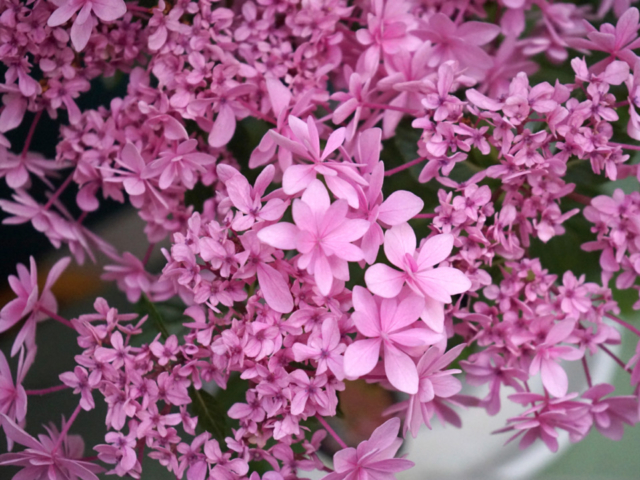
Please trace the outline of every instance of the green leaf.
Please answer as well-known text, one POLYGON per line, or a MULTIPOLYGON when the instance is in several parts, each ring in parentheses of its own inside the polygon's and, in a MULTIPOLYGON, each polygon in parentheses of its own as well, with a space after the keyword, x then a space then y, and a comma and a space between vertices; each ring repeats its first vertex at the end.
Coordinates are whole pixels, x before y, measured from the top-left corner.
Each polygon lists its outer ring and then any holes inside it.
POLYGON ((231 432, 226 421, 226 412, 217 398, 203 390, 197 390, 191 386, 189 393, 192 400, 192 406, 193 414, 198 417, 198 427, 209 432, 220 442, 224 442, 225 437, 230 436, 231 432))
POLYGON ((164 339, 168 338, 169 333, 163 320, 154 303, 150 301, 148 297, 143 293, 141 297, 136 306, 136 311, 141 315, 148 315, 153 322, 158 331, 161 333, 164 339))

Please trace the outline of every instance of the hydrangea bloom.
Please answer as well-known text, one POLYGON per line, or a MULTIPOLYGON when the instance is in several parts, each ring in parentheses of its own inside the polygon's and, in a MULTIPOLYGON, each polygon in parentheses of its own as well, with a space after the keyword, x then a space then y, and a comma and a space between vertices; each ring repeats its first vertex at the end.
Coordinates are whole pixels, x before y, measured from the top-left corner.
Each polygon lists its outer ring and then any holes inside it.
POLYGON ((640 337, 622 292, 640 292, 640 219, 639 166, 632 159, 640 133, 640 62, 636 54, 640 14, 628 0, 604 0, 597 6, 515 0, 496 2, 422 0, 198 1, 49 0, 0 2, 0 59, 4 74, 0 87, 0 175, 10 192, 0 202, 4 225, 30 224, 56 248, 72 254, 58 261, 41 284, 34 257, 7 280, 16 296, 0 308, 0 330, 14 346, 0 357, 0 412, 6 439, 28 449, 0 456, 0 464, 23 467, 17 477, 92 478, 107 465, 109 474, 144 479, 147 457, 160 463, 173 476, 189 480, 295 480, 309 470, 322 470, 328 479, 392 479, 412 464, 395 456, 404 437, 438 420, 460 427, 459 407, 481 408, 495 416, 505 388, 520 411, 498 432, 510 432, 523 448, 538 440, 554 451, 561 429, 575 442, 594 429, 613 440, 638 421, 640 353, 621 359, 611 348, 625 335, 640 337), (113 282, 139 313, 121 312, 99 297, 92 311, 67 320, 51 290, 72 260, 100 263, 103 282, 113 282), (380 425, 366 440, 347 446, 333 428, 342 391, 353 389, 357 379, 406 396, 363 424, 380 425), (36 324, 49 318, 76 340, 80 350, 70 370, 57 372, 58 383, 31 390, 23 388, 30 369, 42 362, 36 346, 36 324), (112 203, 131 204, 148 244, 139 256, 96 235, 92 220, 107 213, 112 203), (67 388, 76 408, 62 428, 33 439, 20 428, 29 420, 29 395, 49 395, 67 388), (634 391, 627 396, 593 378, 590 367, 607 355, 625 370, 634 391), (106 405, 97 457, 84 456, 74 430, 81 415, 92 423, 106 405), (332 442, 341 446, 331 466, 317 453, 332 442), (463 383, 489 388, 480 398, 460 394, 463 383), (55 131, 55 153, 39 140, 44 127, 55 131), (114 88, 101 90, 104 76, 114 88), (582 373, 569 374, 568 361, 582 373))

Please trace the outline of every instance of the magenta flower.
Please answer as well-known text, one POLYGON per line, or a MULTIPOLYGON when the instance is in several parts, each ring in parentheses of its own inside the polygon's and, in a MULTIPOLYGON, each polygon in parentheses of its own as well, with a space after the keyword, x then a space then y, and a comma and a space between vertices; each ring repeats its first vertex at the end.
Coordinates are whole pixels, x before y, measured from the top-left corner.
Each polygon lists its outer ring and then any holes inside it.
POLYGON ((453 247, 454 236, 448 234, 441 234, 427 239, 416 252, 416 239, 414 230, 406 223, 391 228, 385 233, 384 252, 391 263, 403 271, 398 271, 384 264, 375 264, 368 269, 365 275, 366 284, 371 292, 385 298, 392 298, 398 295, 405 283, 415 292, 425 298, 427 312, 425 320, 430 327, 437 331, 442 331, 443 313, 443 305, 451 302, 451 295, 462 293, 471 288, 471 282, 461 271, 451 267, 432 267, 448 258, 453 247))
POLYGON ((254 187, 251 187, 246 178, 240 174, 234 175, 224 183, 231 201, 238 211, 230 226, 237 232, 246 230, 252 227, 255 222, 264 221, 277 221, 281 218, 290 203, 279 198, 272 198, 267 201, 265 205, 262 204, 264 194, 267 188, 272 181, 276 170, 272 164, 265 167, 256 180, 254 187))
POLYGON ((334 278, 345 281, 349 279, 348 262, 356 262, 363 259, 363 251, 351 243, 362 237, 369 227, 367 220, 347 218, 348 204, 342 199, 331 204, 328 192, 320 180, 313 180, 300 199, 294 201, 292 211, 295 224, 283 222, 263 228, 258 233, 258 238, 263 242, 273 247, 287 250, 296 249, 302 254, 297 261, 298 267, 314 275, 317 286, 323 295, 329 295, 334 278))
POLYGON ((26 340, 28 346, 34 345, 36 323, 49 317, 48 312, 57 313, 57 303, 51 291, 52 286, 64 271, 71 259, 67 257, 61 259, 50 269, 45 285, 40 295, 37 281, 38 277, 35 259, 30 256, 30 271, 22 264, 17 265, 18 277, 9 276, 9 284, 18 297, 5 305, 0 312, 0 333, 7 331, 27 315, 27 319, 20 330, 14 342, 11 352, 12 357, 16 354, 26 340))
POLYGON ((626 62, 630 66, 634 66, 636 62, 640 59, 634 52, 640 45, 637 32, 640 25, 640 15, 638 9, 634 7, 628 9, 618 20, 615 26, 608 23, 602 24, 599 31, 591 25, 587 24, 590 30, 587 36, 589 40, 577 38, 571 40, 571 46, 575 48, 585 49, 591 51, 595 50, 605 52, 611 56, 595 64, 592 68, 596 73, 600 73, 612 61, 617 58, 626 62))
POLYGON ((8 453, 0 455, 0 466, 19 466, 24 468, 13 478, 60 480, 99 480, 96 474, 102 472, 102 468, 92 463, 81 460, 84 448, 84 444, 79 436, 64 436, 63 439, 55 428, 47 428, 48 435, 41 434, 38 441, 28 434, 4 414, 1 414, 1 420, 4 432, 7 438, 20 445, 24 445, 27 449, 18 453, 8 453))
POLYGON ((327 475, 321 480, 365 480, 369 479, 382 480, 395 480, 395 474, 413 467, 414 463, 405 459, 393 458, 402 444, 402 439, 398 437, 401 421, 397 418, 392 418, 374 430, 369 440, 361 442, 357 448, 348 448, 338 451, 334 456, 334 472, 327 475))
POLYGON ((415 33, 419 36, 436 44, 429 61, 429 66, 437 66, 448 60, 456 60, 464 67, 470 67, 481 70, 489 70, 493 62, 490 56, 480 47, 492 41, 500 32, 500 27, 492 24, 472 21, 457 25, 448 17, 442 13, 438 13, 430 17, 427 29, 415 33))
POLYGON ((592 401, 592 407, 591 411, 596 428, 605 436, 613 440, 618 441, 622 439, 624 431, 624 424, 630 425, 634 425, 639 422, 638 403, 638 397, 629 395, 602 398, 614 392, 615 386, 608 384, 600 384, 592 387, 581 395, 583 399, 587 399, 592 401))
POLYGON ((74 389, 73 393, 77 394, 80 393, 81 397, 80 404, 81 408, 87 411, 92 410, 96 406, 92 395, 91 390, 97 388, 100 379, 95 376, 90 377, 86 369, 80 366, 76 366, 72 372, 66 372, 59 375, 60 380, 66 385, 74 389))
POLYGON ((338 324, 334 318, 328 318, 322 322, 321 332, 314 330, 317 334, 310 337, 306 345, 301 343, 295 343, 292 347, 295 360, 299 362, 312 359, 317 362, 316 374, 324 374, 328 368, 335 375, 338 380, 344 379, 343 357, 341 355, 347 347, 341 341, 341 333, 338 327, 338 324))
POLYGON ((411 395, 409 400, 392 409, 399 410, 401 405, 406 406, 406 416, 403 428, 405 435, 408 429, 416 439, 420 426, 424 423, 431 429, 430 419, 433 414, 433 409, 428 408, 428 404, 433 401, 436 397, 447 398, 459 393, 462 388, 461 381, 452 376, 462 371, 458 369, 452 369, 444 370, 460 353, 466 345, 461 344, 444 353, 441 349, 435 346, 430 347, 420 359, 417 365, 419 380, 419 389, 415 395, 411 395))
POLYGON ((25 420, 27 409, 27 395, 22 383, 30 367, 34 361, 36 350, 32 348, 28 353, 25 361, 24 349, 20 350, 19 362, 15 382, 14 384, 12 376, 8 363, 4 355, 0 350, 0 413, 7 415, 12 420, 20 424, 25 420))
POLYGON ((288 138, 272 130, 269 133, 277 144, 313 164, 291 165, 284 172, 282 181, 283 191, 288 195, 293 195, 303 190, 309 186, 319 173, 323 176, 329 189, 339 198, 345 199, 354 208, 358 208, 358 198, 357 193, 352 183, 361 184, 365 183, 357 173, 354 164, 345 162, 327 161, 328 157, 344 143, 346 132, 344 127, 339 128, 331 133, 323 150, 320 150, 320 139, 318 129, 312 116, 308 116, 306 123, 291 114, 288 119, 295 141, 288 138))
POLYGON ((383 201, 382 190, 384 175, 384 162, 377 162, 368 177, 369 185, 359 203, 359 210, 370 223, 370 227, 363 236, 360 245, 363 251, 365 261, 371 265, 375 260, 380 247, 385 239, 380 223, 386 226, 392 226, 407 222, 422 210, 424 201, 411 192, 400 190, 393 192, 388 198, 383 201))
POLYGON ((556 323, 547 333, 544 342, 539 345, 536 349, 536 353, 531 363, 529 370, 529 375, 535 375, 540 372, 543 384, 550 394, 556 397, 562 397, 567 394, 568 384, 568 378, 566 372, 557 362, 559 359, 572 360, 578 360, 584 356, 584 352, 569 346, 561 346, 557 344, 566 340, 572 333, 575 327, 575 321, 569 319, 556 323))
POLYGON ((410 293, 400 300, 375 297, 370 294, 363 287, 355 286, 353 292, 353 300, 355 311, 352 318, 359 333, 369 338, 356 341, 347 347, 344 358, 345 374, 347 378, 358 378, 371 372, 377 364, 381 349, 384 357, 384 369, 390 383, 399 390, 411 394, 417 393, 419 380, 415 363, 408 353, 417 347, 424 347, 439 340, 441 336, 435 336, 428 330, 422 327, 408 328, 417 321, 424 308, 424 300, 419 296, 410 293))
POLYGON ((80 10, 72 25, 70 34, 71 40, 76 51, 80 52, 84 49, 88 42, 92 31, 97 22, 91 13, 101 20, 107 22, 115 20, 123 16, 127 10, 124 0, 57 0, 53 2, 59 7, 51 14, 48 20, 47 25, 51 27, 55 27, 66 23, 74 14, 80 10))

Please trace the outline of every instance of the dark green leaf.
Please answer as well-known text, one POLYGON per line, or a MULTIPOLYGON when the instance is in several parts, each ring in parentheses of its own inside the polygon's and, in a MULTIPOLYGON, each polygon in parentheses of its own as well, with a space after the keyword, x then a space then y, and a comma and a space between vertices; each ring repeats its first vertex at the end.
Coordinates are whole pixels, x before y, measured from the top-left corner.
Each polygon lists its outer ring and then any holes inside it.
POLYGON ((230 430, 226 422, 226 412, 217 398, 203 390, 197 390, 191 386, 189 393, 192 400, 192 405, 193 414, 198 417, 198 427, 203 430, 209 432, 220 442, 224 442, 224 438, 231 435, 230 430))
POLYGON ((168 338, 169 333, 160 314, 157 309, 155 305, 149 299, 144 293, 136 305, 136 311, 141 315, 148 315, 153 322, 158 331, 161 333, 164 339, 168 338))

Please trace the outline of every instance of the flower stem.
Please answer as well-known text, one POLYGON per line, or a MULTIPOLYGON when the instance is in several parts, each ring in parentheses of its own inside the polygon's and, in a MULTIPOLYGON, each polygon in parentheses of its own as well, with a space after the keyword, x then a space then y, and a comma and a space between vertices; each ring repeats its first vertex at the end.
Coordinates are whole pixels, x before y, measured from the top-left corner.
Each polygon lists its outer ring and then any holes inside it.
POLYGON ((25 159, 30 147, 31 143, 37 124, 38 124, 44 110, 39 110, 35 115, 27 135, 21 155, 21 159, 25 159))
POLYGON ((142 262, 144 266, 146 266, 149 260, 153 250, 156 244, 155 243, 151 243, 148 248, 146 252, 142 262))
POLYGON ((640 336, 640 330, 623 320, 612 314, 608 313, 604 315, 610 319, 626 328, 634 333, 639 336, 640 336))
POLYGON ((630 370, 626 367, 625 363, 605 346, 601 344, 598 346, 606 353, 620 366, 627 372, 630 373, 630 370))
POLYGON ((70 328, 74 329, 74 327, 72 323, 68 320, 49 310, 41 306, 39 310, 43 313, 47 315, 51 318, 57 321, 70 328))
POLYGON ((567 199, 568 198, 584 205, 591 205, 591 198, 585 195, 579 194, 575 192, 572 192, 567 195, 567 199))
POLYGON ((588 386, 589 386, 590 389, 593 385, 592 384, 592 380, 590 372, 586 358, 586 356, 582 356, 582 362, 588 386))
POLYGON ((623 148, 624 149, 640 151, 640 146, 631 145, 613 142, 609 142, 609 145, 612 146, 618 146, 623 148))
POLYGON ((69 388, 67 385, 63 384, 51 387, 42 389, 26 390, 26 394, 29 395, 36 396, 40 396, 45 395, 63 390, 69 388))
POLYGON ((53 204, 68 186, 71 182, 73 178, 74 172, 72 172, 51 197, 47 203, 44 207, 43 211, 47 211, 53 204))
POLYGON ((78 415, 81 409, 79 403, 78 405, 67 422, 66 423, 59 436, 57 442, 52 451, 52 454, 56 452, 62 443, 69 430, 71 426, 74 422, 78 415))
POLYGON ((340 447, 344 449, 348 448, 347 444, 343 441, 333 429, 326 421, 321 415, 317 414, 316 417, 325 430, 329 433, 340 446, 340 447))
POLYGON ((371 103, 367 102, 360 104, 364 107, 374 109, 387 110, 391 110, 400 112, 415 116, 419 115, 421 113, 420 111, 402 107, 383 104, 371 103))
POLYGON ((416 165, 425 160, 427 159, 423 157, 419 158, 411 161, 393 169, 389 170, 385 172, 384 176, 389 176, 394 175, 394 174, 404 170, 410 168, 415 165, 416 165))

